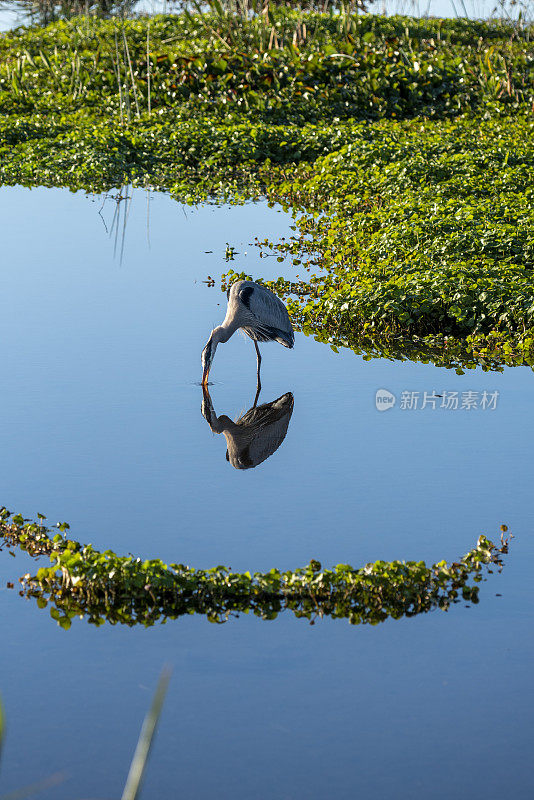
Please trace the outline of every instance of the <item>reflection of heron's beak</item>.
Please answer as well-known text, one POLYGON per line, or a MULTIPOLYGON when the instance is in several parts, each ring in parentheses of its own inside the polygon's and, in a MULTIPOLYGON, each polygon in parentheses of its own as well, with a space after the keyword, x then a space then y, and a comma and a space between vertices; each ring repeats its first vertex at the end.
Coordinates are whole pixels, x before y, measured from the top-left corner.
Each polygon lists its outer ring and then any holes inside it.
POLYGON ((203 399, 201 407, 201 412, 203 416, 210 425, 211 427, 211 416, 214 412, 207 384, 202 384, 203 399))

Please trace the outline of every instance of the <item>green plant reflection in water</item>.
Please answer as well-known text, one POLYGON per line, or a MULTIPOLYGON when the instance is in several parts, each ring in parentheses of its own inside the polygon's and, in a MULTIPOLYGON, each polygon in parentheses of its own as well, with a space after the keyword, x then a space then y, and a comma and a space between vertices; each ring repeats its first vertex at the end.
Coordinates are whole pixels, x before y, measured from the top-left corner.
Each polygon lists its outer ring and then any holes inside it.
POLYGON ((44 524, 45 518, 40 515, 38 524, 1 508, 0 513, 0 532, 7 547, 18 547, 33 556, 47 555, 51 565, 40 568, 34 577, 28 574, 21 578, 21 594, 35 599, 40 608, 49 607, 51 616, 64 628, 69 628, 74 617, 79 616, 96 625, 105 623, 148 626, 187 614, 202 614, 210 621, 220 623, 237 614, 250 612, 269 621, 286 609, 312 622, 319 617, 346 618, 352 624, 377 624, 391 618, 409 617, 439 608, 445 610, 458 601, 478 602, 478 584, 493 567, 501 568, 503 555, 508 552, 508 539, 504 538, 507 526, 502 526, 501 541, 497 546, 481 535, 476 546, 457 562, 441 561, 429 567, 423 562, 380 561, 357 568, 342 564, 326 570, 314 559, 304 568, 284 572, 274 569, 264 573, 234 573, 224 566, 201 570, 178 564, 165 565, 161 560, 144 560, 130 556, 120 556, 111 551, 100 552, 65 536, 69 526, 63 522, 55 536, 44 524))
POLYGON ((275 453, 285 439, 294 406, 293 394, 289 392, 270 402, 257 406, 258 390, 253 407, 243 414, 234 422, 226 415, 216 416, 208 389, 204 387, 203 392, 202 413, 214 433, 224 435, 227 443, 226 459, 237 469, 248 469, 256 467, 275 453))

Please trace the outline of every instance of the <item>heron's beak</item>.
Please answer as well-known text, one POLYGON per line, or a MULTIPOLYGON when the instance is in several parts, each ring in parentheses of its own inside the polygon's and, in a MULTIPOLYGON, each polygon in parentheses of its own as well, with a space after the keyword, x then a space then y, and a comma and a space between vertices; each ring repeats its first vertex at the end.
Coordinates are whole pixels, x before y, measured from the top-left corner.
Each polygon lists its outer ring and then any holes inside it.
POLYGON ((207 387, 208 384, 209 368, 205 368, 207 369, 204 369, 202 380, 202 385, 203 387, 207 387))

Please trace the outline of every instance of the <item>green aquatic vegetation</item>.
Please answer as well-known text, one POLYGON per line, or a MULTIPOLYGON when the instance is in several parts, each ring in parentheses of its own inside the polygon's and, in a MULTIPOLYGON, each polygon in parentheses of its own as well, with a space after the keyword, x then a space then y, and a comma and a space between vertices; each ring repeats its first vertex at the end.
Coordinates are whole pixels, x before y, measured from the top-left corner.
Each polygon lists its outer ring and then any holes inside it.
POLYGON ((401 339, 418 337, 436 344, 436 336, 446 336, 453 350, 458 339, 482 354, 504 355, 504 362, 532 363, 534 310, 534 251, 531 233, 534 222, 532 175, 534 167, 534 121, 520 116, 506 120, 459 120, 437 123, 419 121, 352 126, 352 143, 299 169, 295 177, 271 189, 270 199, 281 201, 297 215, 296 234, 290 241, 258 243, 277 253, 280 261, 290 257, 301 272, 315 270, 299 282, 280 282, 277 289, 288 298, 294 319, 304 328, 318 330, 335 341, 378 334, 401 339))
POLYGON ((533 168, 534 47, 530 28, 461 20, 418 20, 402 17, 317 14, 277 8, 265 18, 220 20, 220 14, 183 14, 125 21, 78 18, 41 28, 19 29, 0 38, 0 183, 57 186, 105 192, 127 183, 168 191, 186 203, 205 199, 239 201, 265 196, 291 210, 295 216, 295 239, 271 244, 280 260, 290 257, 302 276, 272 286, 288 301, 295 324, 321 341, 369 353, 410 353, 446 366, 530 364, 534 361, 533 211, 531 179, 533 168))
POLYGON ((490 114, 511 113, 534 102, 533 68, 534 58, 530 29, 522 31, 499 22, 481 23, 462 20, 421 20, 355 15, 306 14, 281 8, 269 11, 271 28, 275 30, 277 46, 269 46, 256 36, 264 24, 264 18, 234 20, 243 41, 230 47, 216 27, 216 16, 183 14, 125 21, 79 18, 39 28, 21 29, 0 36, 0 110, 14 119, 50 123, 75 133, 79 125, 91 127, 104 122, 113 128, 148 119, 157 127, 160 114, 165 118, 223 120, 252 126, 261 122, 288 126, 332 123, 332 134, 341 120, 454 116, 479 109, 490 114), (295 41, 294 32, 304 24, 314 33, 295 41))
POLYGON ((415 20, 410 18, 351 15, 307 14, 282 8, 269 11, 269 41, 265 41, 263 14, 254 19, 233 19, 241 41, 226 41, 217 15, 184 14, 125 21, 77 18, 40 28, 20 29, 0 37, 0 109, 9 113, 68 113, 80 109, 97 117, 118 120, 118 109, 135 105, 137 93, 141 112, 148 113, 148 77, 151 85, 151 111, 186 106, 196 116, 242 112, 250 119, 312 121, 340 119, 453 115, 492 103, 510 109, 533 102, 532 71, 534 57, 529 40, 531 32, 500 23, 482 23, 463 20, 415 20))
POLYGON ((55 535, 45 525, 44 516, 35 522, 11 514, 4 507, 0 512, 0 533, 7 548, 18 547, 33 556, 46 556, 51 564, 21 578, 21 594, 35 599, 40 608, 48 607, 52 618, 64 628, 69 628, 74 617, 78 616, 97 626, 105 623, 147 626, 188 614, 202 614, 211 622, 224 623, 229 617, 251 612, 264 620, 273 620, 285 609, 312 622, 319 617, 346 618, 352 624, 377 624, 391 618, 409 617, 436 609, 447 610, 452 604, 462 600, 477 604, 480 583, 486 572, 502 565, 502 557, 508 550, 508 540, 501 537, 500 547, 480 535, 476 546, 461 559, 449 564, 445 560, 428 567, 424 562, 380 561, 357 568, 344 564, 327 569, 314 559, 304 568, 286 571, 272 569, 265 573, 235 573, 223 566, 202 570, 175 563, 168 565, 159 560, 144 560, 131 556, 120 556, 110 550, 102 552, 67 537, 68 526, 63 524, 55 535))
MULTIPOLYGON (((307 336, 311 336, 317 341, 328 345, 336 352, 341 348, 349 349, 366 360, 377 358, 398 361, 429 363, 464 374, 465 370, 480 368, 484 371, 502 372, 505 366, 526 366, 534 369, 534 337, 512 338, 508 335, 495 332, 485 335, 472 335, 462 338, 440 334, 424 336, 380 333, 370 330, 363 331, 348 324, 342 315, 336 320, 328 322, 315 312, 308 285, 304 282, 295 282, 282 279, 270 282, 255 278, 285 299, 292 312, 292 319, 295 326, 307 336), (295 297, 307 299, 307 307, 302 311, 295 297)), ((221 278, 221 291, 226 292, 230 284, 237 280, 252 280, 252 276, 229 269, 221 278)), ((313 289, 313 300, 319 296, 313 289)))

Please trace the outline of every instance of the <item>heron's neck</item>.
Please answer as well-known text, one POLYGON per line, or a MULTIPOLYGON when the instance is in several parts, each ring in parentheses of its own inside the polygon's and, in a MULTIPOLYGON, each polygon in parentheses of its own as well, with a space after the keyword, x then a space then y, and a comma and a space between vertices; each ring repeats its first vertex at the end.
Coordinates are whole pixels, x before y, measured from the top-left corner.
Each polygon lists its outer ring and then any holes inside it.
POLYGON ((214 417, 210 422, 210 427, 212 431, 217 434, 223 433, 227 439, 229 434, 231 436, 235 428, 237 427, 231 418, 224 414, 218 417, 214 417))
POLYGON ((222 325, 214 329, 212 333, 211 339, 213 344, 218 345, 216 344, 221 343, 227 342, 232 335, 237 330, 238 326, 234 321, 228 322, 224 321, 222 325))

